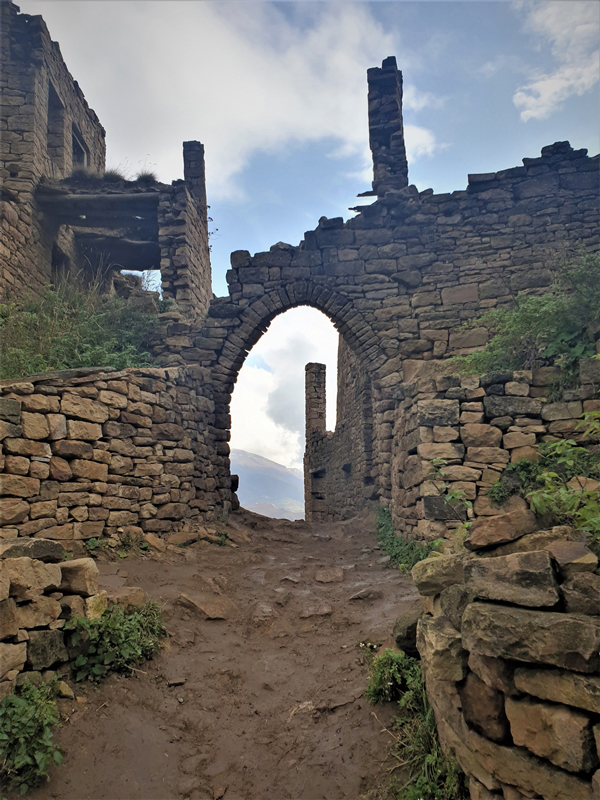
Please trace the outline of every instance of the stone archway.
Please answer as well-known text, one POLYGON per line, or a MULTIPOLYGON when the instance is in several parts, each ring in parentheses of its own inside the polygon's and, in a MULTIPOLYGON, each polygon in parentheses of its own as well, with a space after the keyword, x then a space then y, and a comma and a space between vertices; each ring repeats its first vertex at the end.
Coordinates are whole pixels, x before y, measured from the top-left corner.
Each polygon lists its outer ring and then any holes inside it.
MULTIPOLYGON (((379 339, 371 324, 356 306, 355 302, 331 287, 310 279, 280 280, 278 284, 261 293, 262 286, 244 281, 241 300, 236 301, 233 296, 212 300, 202 337, 204 345, 210 342, 215 357, 211 370, 214 410, 214 427, 212 432, 217 460, 217 488, 224 503, 231 502, 231 487, 229 469, 229 441, 231 422, 229 409, 233 390, 240 370, 248 354, 267 329, 274 318, 293 308, 307 306, 317 309, 329 318, 369 380, 369 385, 377 384, 377 370, 385 363, 386 358, 378 343, 379 339), (253 290, 249 287, 255 287, 256 295, 252 296, 253 290)), ((248 270, 248 277, 251 281, 255 276, 248 270)))

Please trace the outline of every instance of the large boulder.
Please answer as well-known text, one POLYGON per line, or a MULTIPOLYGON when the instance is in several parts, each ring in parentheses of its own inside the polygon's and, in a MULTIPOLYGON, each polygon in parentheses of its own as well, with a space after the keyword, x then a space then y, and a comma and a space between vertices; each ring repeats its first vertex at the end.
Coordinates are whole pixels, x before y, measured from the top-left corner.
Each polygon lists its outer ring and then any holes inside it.
POLYGON ((534 514, 530 510, 526 509, 477 520, 473 523, 465 540, 465 547, 470 550, 476 550, 497 545, 515 540, 526 534, 533 533, 538 527, 538 523, 534 514))
POLYGON ((534 607, 554 606, 559 600, 559 592, 550 555, 545 551, 536 551, 485 559, 472 559, 464 565, 465 586, 475 596, 483 599, 502 601, 518 605, 534 607))
POLYGON ((463 583, 463 556, 457 555, 441 555, 422 560, 413 567, 411 575, 421 595, 430 596, 438 594, 447 587, 457 583, 463 583))
POLYGON ((462 631, 464 646, 468 651, 490 656, 551 665, 586 673, 596 673, 600 667, 600 619, 596 617, 525 609, 477 602, 468 605, 463 616, 462 631))

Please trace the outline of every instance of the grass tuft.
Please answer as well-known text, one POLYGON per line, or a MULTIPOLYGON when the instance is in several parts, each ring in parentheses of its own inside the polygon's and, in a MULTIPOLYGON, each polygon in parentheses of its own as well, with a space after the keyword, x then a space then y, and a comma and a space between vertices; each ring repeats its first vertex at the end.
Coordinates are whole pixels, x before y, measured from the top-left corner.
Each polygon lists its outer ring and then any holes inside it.
POLYGON ((397 780, 392 781, 388 795, 392 793, 396 800, 467 800, 468 794, 465 777, 453 758, 447 757, 442 750, 436 728, 434 713, 429 703, 419 661, 402 652, 387 649, 371 662, 370 679, 367 696, 372 704, 397 698, 398 712, 391 726, 396 742, 392 750, 399 767, 404 767, 409 777, 402 783, 397 780))
POLYGON ((377 516, 376 531, 377 539, 380 549, 390 556, 391 564, 397 567, 404 573, 408 574, 416 563, 429 557, 432 552, 436 550, 439 544, 439 540, 428 542, 413 540, 406 540, 396 535, 394 531, 390 510, 386 508, 380 508, 377 516))
POLYGON ((0 304, 0 379, 18 378, 50 370, 86 367, 113 367, 117 369, 148 364, 152 360, 147 348, 157 315, 129 304, 121 297, 103 295, 98 284, 86 285, 81 280, 65 279, 52 286, 47 286, 41 297, 30 296, 18 301, 0 304))

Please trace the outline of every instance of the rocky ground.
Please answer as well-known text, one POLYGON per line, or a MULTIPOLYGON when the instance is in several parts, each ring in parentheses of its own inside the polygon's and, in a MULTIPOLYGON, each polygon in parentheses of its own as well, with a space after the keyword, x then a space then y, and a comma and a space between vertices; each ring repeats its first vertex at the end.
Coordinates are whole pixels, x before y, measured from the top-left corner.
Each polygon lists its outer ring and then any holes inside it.
POLYGON ((385 728, 394 709, 370 706, 363 695, 368 675, 362 642, 392 645, 391 632, 396 616, 419 601, 411 579, 389 569, 372 533, 374 519, 358 519, 315 527, 302 522, 275 521, 242 512, 231 516, 237 548, 201 541, 184 548, 100 562, 103 586, 138 585, 162 606, 170 636, 160 654, 127 677, 112 676, 98 688, 77 684, 77 700, 60 700, 65 723, 55 737, 66 753, 62 767, 52 769, 51 782, 29 795, 36 800, 52 797, 67 800, 161 800, 169 798, 259 800, 360 798, 388 777, 391 736, 385 728))

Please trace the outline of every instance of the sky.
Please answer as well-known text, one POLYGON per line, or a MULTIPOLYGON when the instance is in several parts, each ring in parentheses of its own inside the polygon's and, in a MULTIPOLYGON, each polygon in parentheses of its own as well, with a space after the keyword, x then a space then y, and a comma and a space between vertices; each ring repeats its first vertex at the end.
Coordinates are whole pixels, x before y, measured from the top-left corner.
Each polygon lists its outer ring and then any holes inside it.
MULTIPOLYGON (((232 250, 264 251, 279 240, 296 245, 321 216, 349 218, 358 193, 369 189, 372 176, 368 140, 366 70, 394 54, 404 77, 404 116, 410 183, 442 193, 466 188, 467 173, 488 172, 519 165, 523 157, 536 157, 544 145, 568 139, 574 147, 599 152, 599 4, 594 0, 380 0, 376 2, 257 2, 253 0, 19 0, 22 12, 43 15, 70 69, 107 131, 107 164, 134 174, 141 169, 152 169, 163 182, 183 177, 181 141, 195 139, 205 143, 214 293, 227 294, 225 275, 232 250)), ((328 429, 334 428, 336 334, 330 322, 313 309, 297 309, 277 318, 252 351, 240 373, 232 404, 232 445, 296 468, 301 465, 303 447, 304 363, 317 360, 328 365, 328 429)))

